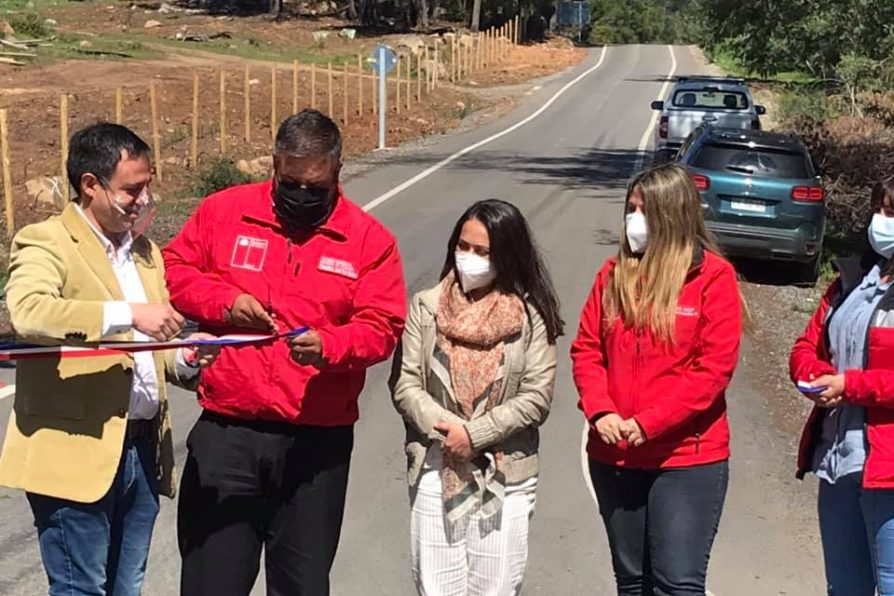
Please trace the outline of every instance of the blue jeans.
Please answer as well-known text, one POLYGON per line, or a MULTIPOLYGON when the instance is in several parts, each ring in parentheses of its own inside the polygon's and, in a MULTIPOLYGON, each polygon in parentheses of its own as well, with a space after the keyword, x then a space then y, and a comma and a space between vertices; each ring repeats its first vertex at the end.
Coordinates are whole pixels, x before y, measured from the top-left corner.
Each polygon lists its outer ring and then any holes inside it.
POLYGON ((837 480, 835 485, 820 479, 818 498, 818 511, 829 596, 874 596, 877 586, 879 596, 894 596, 894 490, 863 490, 861 474, 851 474, 837 480))
POLYGON ((118 470, 108 493, 97 502, 85 504, 29 493, 27 497, 34 515, 43 562, 48 578, 50 596, 139 596, 144 577, 153 527, 159 508, 155 466, 155 445, 149 438, 125 443, 118 470))
POLYGON ((729 471, 727 461, 682 468, 646 470, 617 467, 590 460, 591 477, 608 536, 618 596, 663 596, 704 595, 709 557, 720 519, 728 485, 729 471))

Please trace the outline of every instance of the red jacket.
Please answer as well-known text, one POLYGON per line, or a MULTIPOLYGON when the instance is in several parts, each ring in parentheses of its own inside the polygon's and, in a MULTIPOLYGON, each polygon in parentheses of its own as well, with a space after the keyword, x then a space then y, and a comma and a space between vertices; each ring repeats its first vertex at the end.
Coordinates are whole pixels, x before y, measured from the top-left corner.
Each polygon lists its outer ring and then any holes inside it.
POLYGON ((323 371, 293 362, 285 340, 258 346, 224 348, 214 365, 202 373, 198 395, 202 408, 243 419, 285 420, 298 424, 329 426, 354 424, 358 417, 357 399, 363 387, 366 369, 390 356, 403 329, 406 309, 402 266, 395 238, 376 220, 341 195, 327 223, 311 233, 290 237, 278 223, 272 208, 272 181, 229 188, 206 198, 164 252, 167 281, 174 307, 206 330, 218 334, 244 332, 225 323, 225 313, 240 293, 250 293, 270 310, 284 330, 307 325, 320 334, 327 365, 323 371))
POLYGON ((599 414, 616 413, 625 418, 634 417, 647 437, 646 444, 631 448, 624 440, 614 446, 604 444, 594 429, 589 430, 588 457, 599 462, 623 467, 648 469, 684 467, 721 461, 729 458, 729 431, 726 411, 725 392, 737 364, 741 330, 741 300, 735 271, 727 261, 709 252, 699 251, 689 272, 678 301, 676 321, 676 342, 671 346, 658 341, 646 330, 639 333, 619 321, 610 322, 603 316, 602 299, 615 259, 610 259, 599 272, 582 314, 578 334, 572 346, 573 373, 580 396, 579 406, 590 421, 599 414))
MULTIPOLYGON (((846 370, 843 400, 850 403, 864 406, 866 413, 867 458, 864 465, 863 486, 870 489, 894 489, 894 290, 889 290, 879 303, 867 336, 866 362, 863 370, 846 370)), ((839 277, 828 289, 801 337, 795 342, 790 359, 790 376, 795 383, 800 380, 809 381, 811 375, 838 374, 831 361, 828 343, 827 324, 835 310, 859 284, 865 275, 878 261, 878 256, 868 260, 848 259, 838 262, 839 277)), ((814 407, 804 428, 800 444, 797 475, 800 479, 811 470, 815 448, 819 440, 826 409, 814 407)))

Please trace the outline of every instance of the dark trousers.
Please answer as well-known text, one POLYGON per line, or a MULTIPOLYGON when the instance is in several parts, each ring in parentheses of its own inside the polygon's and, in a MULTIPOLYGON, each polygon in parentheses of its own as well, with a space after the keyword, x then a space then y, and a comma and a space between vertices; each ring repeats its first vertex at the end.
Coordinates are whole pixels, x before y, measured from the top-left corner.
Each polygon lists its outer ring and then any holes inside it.
POLYGON ((626 469, 590 461, 590 470, 602 517, 607 531, 619 596, 662 596, 705 595, 709 556, 720 519, 728 483, 728 466, 727 461, 693 467, 659 470, 626 469))
POLYGON ((354 427, 309 427, 276 422, 244 421, 204 412, 188 436, 188 456, 183 475, 178 510, 178 537, 182 559, 181 592, 182 596, 247 596, 257 578, 261 551, 264 547, 268 596, 325 596, 329 594, 329 573, 337 548, 343 516, 354 427))

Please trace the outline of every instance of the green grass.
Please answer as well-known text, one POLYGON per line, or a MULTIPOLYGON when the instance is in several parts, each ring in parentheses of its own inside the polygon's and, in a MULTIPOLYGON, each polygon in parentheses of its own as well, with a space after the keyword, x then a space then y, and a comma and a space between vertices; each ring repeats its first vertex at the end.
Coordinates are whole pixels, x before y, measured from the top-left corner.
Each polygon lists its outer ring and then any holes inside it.
POLYGON ((205 51, 220 54, 239 57, 251 60, 274 61, 290 63, 297 60, 304 65, 314 63, 324 67, 330 60, 335 68, 346 64, 354 67, 357 63, 356 54, 325 55, 314 48, 297 48, 284 47, 271 42, 258 40, 253 38, 234 37, 230 39, 217 39, 206 42, 190 42, 156 38, 152 37, 152 42, 162 45, 181 49, 205 51))
MULTIPOLYGON (((0 14, 7 12, 34 11, 40 12, 45 9, 67 5, 74 3, 70 0, 0 0, 0 14)), ((84 0, 76 2, 78 5, 91 4, 109 4, 116 0, 84 0)))
POLYGON ((147 60, 161 57, 163 53, 131 38, 106 35, 100 36, 94 36, 64 33, 58 36, 53 42, 52 46, 38 48, 38 58, 41 62, 68 59, 85 59, 118 60, 126 59, 147 60), (89 47, 81 48, 82 41, 89 41, 89 47))
MULTIPOLYGON (((715 52, 711 58, 714 63, 729 75, 749 79, 762 79, 761 75, 750 70, 743 66, 739 60, 730 52, 722 49, 715 52)), ((788 84, 803 85, 813 83, 816 79, 814 76, 805 72, 791 71, 776 73, 769 78, 767 82, 773 82, 783 84, 788 84)))

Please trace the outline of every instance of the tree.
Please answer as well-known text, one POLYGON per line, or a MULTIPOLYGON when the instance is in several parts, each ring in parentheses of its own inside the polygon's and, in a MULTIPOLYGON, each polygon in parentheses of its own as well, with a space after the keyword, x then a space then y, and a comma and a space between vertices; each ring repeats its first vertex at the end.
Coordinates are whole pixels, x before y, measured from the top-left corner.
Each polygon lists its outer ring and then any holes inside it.
POLYGON ((470 24, 470 29, 475 32, 479 31, 480 26, 481 8, 481 0, 473 0, 473 5, 470 24))

